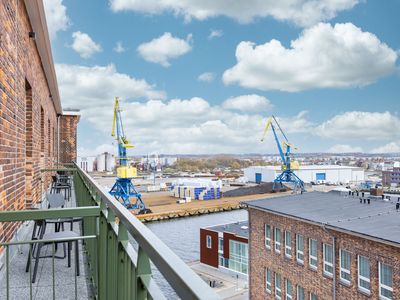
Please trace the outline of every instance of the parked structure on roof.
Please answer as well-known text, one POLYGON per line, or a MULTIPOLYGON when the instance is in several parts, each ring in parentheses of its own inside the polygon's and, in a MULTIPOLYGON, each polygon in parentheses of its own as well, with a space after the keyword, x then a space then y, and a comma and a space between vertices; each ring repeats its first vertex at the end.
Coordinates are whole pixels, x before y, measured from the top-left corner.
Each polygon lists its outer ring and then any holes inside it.
POLYGON ((250 235, 249 254, 250 264, 249 269, 250 299, 276 298, 297 299, 400 299, 400 233, 399 229, 400 203, 398 197, 376 197, 337 192, 324 193, 312 192, 302 194, 251 201, 244 203, 248 206, 250 235))
MULTIPOLYGON (((364 181, 364 170, 363 168, 332 165, 310 165, 308 166, 299 166, 299 169, 293 171, 295 174, 306 183, 320 183, 339 184, 358 183, 364 181)), ((272 182, 280 175, 281 171, 280 166, 254 166, 244 169, 244 176, 251 182, 261 183, 262 182, 272 182)))
POLYGON ((248 225, 248 221, 242 221, 233 223, 203 228, 200 229, 200 262, 219 269, 224 272, 233 273, 247 278, 248 270, 248 238, 249 234, 248 225))

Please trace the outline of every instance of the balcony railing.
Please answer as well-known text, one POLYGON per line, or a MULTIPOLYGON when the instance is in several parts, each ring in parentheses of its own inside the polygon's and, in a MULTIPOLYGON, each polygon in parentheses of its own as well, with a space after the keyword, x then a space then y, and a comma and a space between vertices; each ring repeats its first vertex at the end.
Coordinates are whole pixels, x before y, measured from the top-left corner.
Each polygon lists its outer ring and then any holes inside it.
MULTIPOLYGON (((83 217, 82 239, 85 249, 92 288, 95 298, 100 299, 165 299, 164 295, 152 277, 150 260, 172 287, 179 297, 183 299, 221 299, 218 295, 198 276, 170 249, 129 211, 111 196, 83 170, 75 165, 66 169, 57 169, 72 172, 77 208, 24 211, 0 212, 0 222, 6 222, 68 217, 83 217), (135 246, 130 242, 131 237, 137 242, 135 246)), ((20 243, 33 244, 39 241, 22 241, 24 242, 4 243, 0 245, 6 248, 6 278, 9 278, 9 266, 8 247, 20 243)), ((52 240, 54 252, 54 243, 60 240, 52 240)), ((53 298, 55 297, 53 283, 53 298)))

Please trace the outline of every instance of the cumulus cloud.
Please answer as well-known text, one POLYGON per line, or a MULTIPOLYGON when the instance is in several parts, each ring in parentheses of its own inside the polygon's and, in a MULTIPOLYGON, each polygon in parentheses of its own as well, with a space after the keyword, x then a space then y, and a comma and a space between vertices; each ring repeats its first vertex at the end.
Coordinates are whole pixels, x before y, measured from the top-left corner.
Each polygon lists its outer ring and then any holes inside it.
POLYGON ((223 32, 224 31, 220 30, 211 29, 208 38, 208 39, 212 40, 211 39, 222 37, 223 33, 223 32))
POLYGON ((362 148, 357 146, 355 147, 345 144, 336 144, 327 150, 328 153, 358 153, 363 152, 362 148))
POLYGON ((142 44, 138 46, 137 50, 140 56, 147 61, 160 64, 165 67, 169 67, 171 65, 169 60, 174 59, 186 54, 192 50, 192 34, 189 34, 185 40, 175 37, 174 38, 170 32, 165 32, 163 35, 148 42, 142 44))
POLYGON ((92 39, 88 34, 77 31, 72 34, 73 39, 72 48, 83 58, 89 58, 94 54, 102 51, 102 50, 101 46, 93 41, 92 39))
POLYGON ((273 105, 268 99, 263 96, 258 95, 254 94, 248 95, 243 95, 236 97, 232 97, 223 102, 222 106, 226 109, 235 110, 246 112, 261 112, 272 109, 273 105))
POLYGON ((211 72, 207 72, 200 74, 198 77, 198 81, 208 82, 212 82, 215 78, 215 75, 211 72))
POLYGON ((317 88, 346 88, 363 86, 373 83, 379 78, 395 72, 398 53, 382 42, 372 33, 364 32, 359 28, 350 23, 333 25, 323 23, 319 24, 304 30, 298 39, 291 41, 291 48, 285 48, 280 41, 274 39, 262 45, 256 45, 250 42, 240 42, 236 50, 237 64, 223 73, 223 80, 225 84, 238 84, 244 87, 265 90, 277 90, 293 92, 317 88))
POLYGON ((98 108, 106 107, 108 108, 113 105, 114 97, 119 96, 126 98, 143 98, 148 99, 152 98, 161 99, 165 99, 165 93, 159 90, 154 86, 142 79, 137 79, 123 73, 119 73, 114 65, 88 67, 79 65, 56 64, 56 69, 60 92, 64 107, 79 108, 83 110, 92 110, 96 112, 98 108))
POLYGON ((370 151, 372 153, 400 153, 400 143, 395 142, 391 142, 389 143, 384 145, 380 147, 375 148, 370 151))
POLYGON ((192 19, 203 20, 219 16, 226 16, 234 19, 241 23, 248 23, 252 21, 256 18, 271 17, 283 21, 289 21, 300 26, 309 26, 323 20, 329 20, 336 16, 338 12, 351 9, 360 1, 358 0, 321 0, 317 1, 313 0, 262 0, 235 1, 229 0, 210 1, 196 0, 110 0, 111 9, 116 12, 129 10, 149 14, 160 14, 166 12, 172 12, 177 16, 183 16, 186 22, 192 19))
POLYGON ((121 41, 119 41, 115 44, 117 45, 113 48, 113 52, 114 51, 118 53, 122 53, 126 51, 126 49, 123 45, 121 41))
POLYGON ((348 140, 352 139, 375 140, 391 140, 400 138, 400 132, 394 128, 400 128, 400 118, 388 112, 370 112, 352 111, 351 112, 347 112, 335 116, 316 127, 315 132, 318 135, 325 138, 330 138, 348 140))
POLYGON ((67 14, 67 9, 63 4, 63 0, 44 0, 44 6, 46 18, 47 26, 49 31, 50 39, 55 39, 58 31, 66 31, 70 24, 70 20, 67 14))

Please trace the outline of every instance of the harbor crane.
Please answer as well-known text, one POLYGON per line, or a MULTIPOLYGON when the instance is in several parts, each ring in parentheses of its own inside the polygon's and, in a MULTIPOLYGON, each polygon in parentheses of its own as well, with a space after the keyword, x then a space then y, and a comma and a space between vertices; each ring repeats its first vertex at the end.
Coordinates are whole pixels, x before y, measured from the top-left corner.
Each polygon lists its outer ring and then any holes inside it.
POLYGON ((116 138, 118 145, 118 156, 119 166, 117 169, 117 178, 109 193, 112 195, 129 210, 138 210, 137 213, 140 214, 151 213, 151 211, 145 204, 141 197, 141 194, 137 192, 131 180, 137 176, 137 169, 134 167, 129 165, 129 161, 127 155, 127 149, 135 147, 127 140, 124 130, 121 115, 121 110, 119 106, 119 100, 118 96, 115 100, 112 131, 111 135, 116 138), (131 197, 135 199, 133 203, 131 197))
POLYGON ((274 181, 272 190, 274 193, 276 184, 279 184, 281 189, 283 189, 283 183, 291 183, 293 186, 293 193, 297 193, 299 190, 301 193, 305 192, 304 182, 292 171, 299 169, 299 163, 296 161, 292 161, 291 158, 292 154, 291 153, 292 148, 296 149, 289 141, 287 137, 273 114, 268 120, 265 127, 261 140, 263 142, 266 135, 270 127, 273 133, 282 162, 282 166, 281 168, 282 172, 274 181), (284 138, 283 145, 286 149, 285 154, 283 151, 280 140, 279 141, 275 126, 278 128, 284 138))

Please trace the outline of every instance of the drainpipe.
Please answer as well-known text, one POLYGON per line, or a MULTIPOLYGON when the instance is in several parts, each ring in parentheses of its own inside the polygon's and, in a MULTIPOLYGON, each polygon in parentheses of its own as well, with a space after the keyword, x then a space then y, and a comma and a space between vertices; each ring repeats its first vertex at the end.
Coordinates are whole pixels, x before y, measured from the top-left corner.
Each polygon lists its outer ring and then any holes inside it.
POLYGON ((57 114, 57 168, 59 168, 60 152, 60 120, 61 114, 57 114))
POLYGON ((328 224, 324 224, 322 227, 325 232, 332 237, 333 258, 333 275, 332 296, 332 300, 336 300, 336 237, 332 235, 326 227, 324 227, 328 224))

